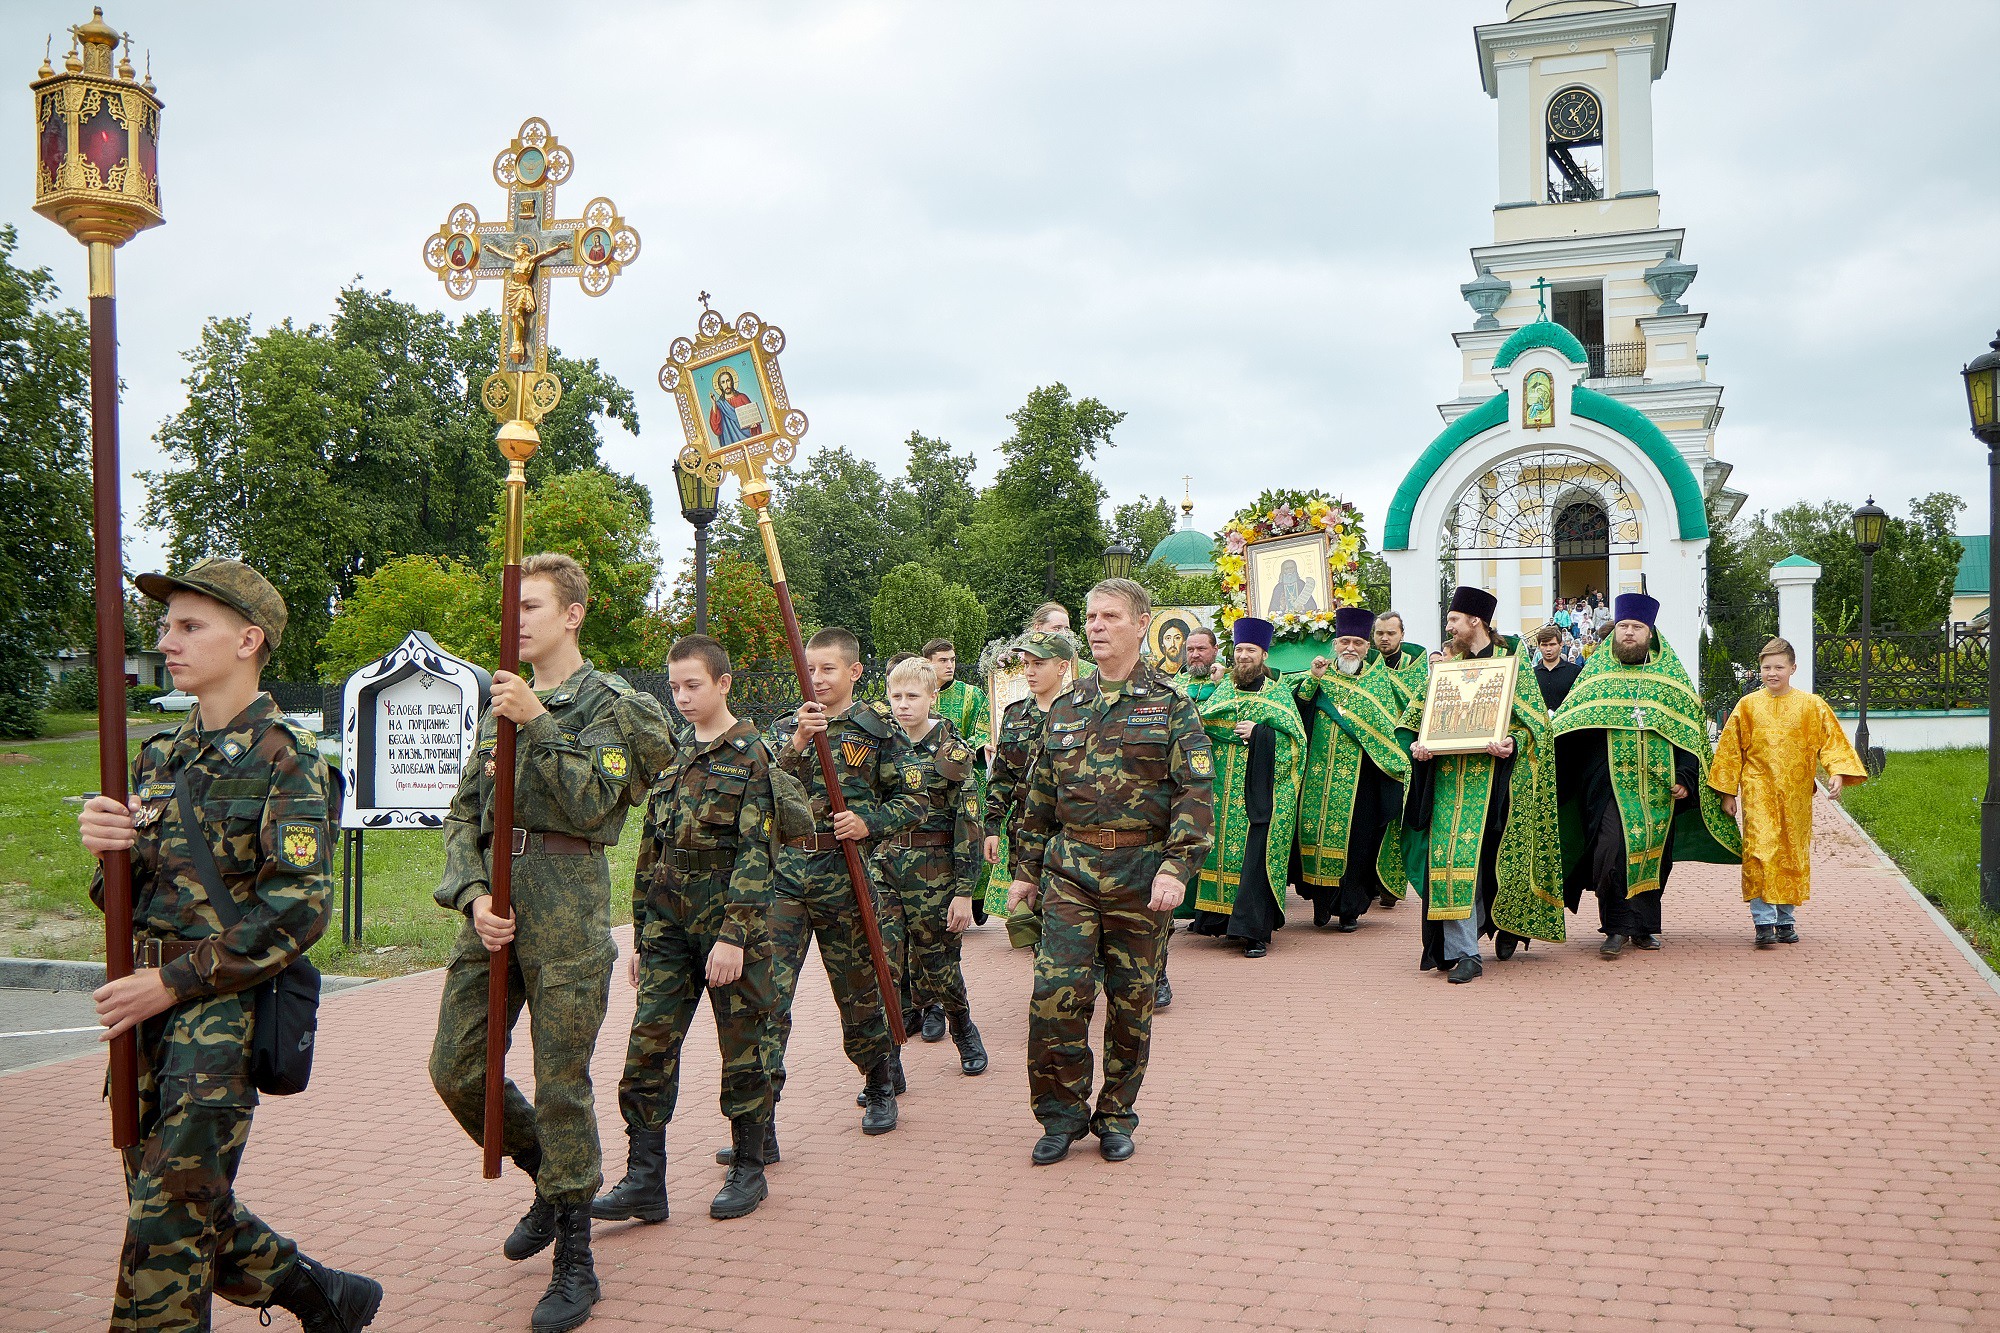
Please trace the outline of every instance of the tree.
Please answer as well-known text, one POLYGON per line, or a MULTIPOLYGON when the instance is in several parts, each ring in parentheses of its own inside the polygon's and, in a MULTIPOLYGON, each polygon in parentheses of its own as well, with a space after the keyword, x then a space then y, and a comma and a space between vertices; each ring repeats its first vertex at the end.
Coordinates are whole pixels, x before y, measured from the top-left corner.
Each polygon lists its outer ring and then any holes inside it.
MULTIPOLYGON (((607 670, 641 661, 642 625, 658 571, 658 550, 651 536, 650 502, 644 489, 626 479, 594 468, 553 477, 538 488, 529 488, 524 509, 524 554, 561 551, 579 561, 590 582, 589 601, 580 636, 583 654, 607 670)), ((489 535, 486 576, 494 612, 490 621, 493 652, 497 653, 498 592, 503 559, 503 526, 497 513, 489 535)))
MULTIPOLYGON (((777 598, 763 567, 722 551, 714 556, 709 579, 709 633, 726 648, 736 671, 789 667, 789 651, 777 598)), ((683 563, 667 602, 645 618, 638 658, 633 664, 649 670, 663 670, 672 642, 695 631, 694 569, 691 558, 683 563)))
POLYGON ((882 581, 870 613, 875 652, 885 657, 899 651, 917 652, 933 638, 950 638, 961 660, 976 661, 986 640, 987 614, 968 586, 949 581, 926 565, 911 561, 892 569, 882 581))
POLYGON ((969 582, 994 624, 1022 623, 1035 605, 1047 599, 1078 607, 1089 587, 1100 577, 1107 534, 1098 512, 1106 492, 1086 465, 1125 415, 1091 398, 1075 400, 1061 383, 1034 389, 1025 404, 1009 416, 1015 433, 999 447, 1007 460, 992 486, 979 497, 972 522, 963 529, 961 540, 969 582))
POLYGON ((321 679, 335 683, 398 646, 411 631, 423 631, 448 652, 470 658, 495 636, 492 627, 497 611, 488 585, 475 568, 449 557, 412 555, 396 558, 360 580, 353 594, 343 600, 321 643, 321 679))
MULTIPOLYGON (((1873 628, 1882 631, 1921 631, 1940 627, 1948 617, 1951 590, 1962 548, 1952 533, 1965 502, 1948 492, 1911 499, 1909 518, 1889 517, 1884 525, 1883 543, 1874 560, 1873 628)), ((1861 563, 1852 535, 1853 504, 1830 500, 1818 503, 1800 502, 1770 514, 1761 511, 1748 525, 1742 541, 1743 580, 1768 582, 1769 565, 1791 554, 1800 554, 1820 565, 1823 571, 1814 591, 1815 620, 1823 632, 1852 632, 1860 615, 1861 563)))
POLYGON ((0 513, 6 514, 7 540, 0 544, 0 737, 37 735, 37 716, 48 680, 38 658, 70 646, 95 645, 91 613, 92 555, 88 395, 89 349, 86 324, 74 309, 54 307, 60 290, 47 269, 23 270, 11 264, 18 236, 12 226, 0 226, 0 513))
POLYGON ((1157 545, 1175 530, 1174 508, 1166 498, 1152 499, 1142 494, 1139 500, 1115 507, 1111 533, 1113 541, 1123 541, 1137 550, 1137 564, 1144 565, 1157 545))
POLYGON ((1150 561, 1135 570, 1134 579, 1148 590, 1156 606, 1221 606, 1225 598, 1219 574, 1213 572, 1195 575, 1183 575, 1163 561, 1150 561))
POLYGON ((971 520, 978 495, 970 480, 977 462, 971 454, 954 455, 948 443, 913 431, 906 442, 910 455, 904 478, 891 488, 890 520, 909 550, 941 573, 949 573, 957 563, 960 530, 971 520))

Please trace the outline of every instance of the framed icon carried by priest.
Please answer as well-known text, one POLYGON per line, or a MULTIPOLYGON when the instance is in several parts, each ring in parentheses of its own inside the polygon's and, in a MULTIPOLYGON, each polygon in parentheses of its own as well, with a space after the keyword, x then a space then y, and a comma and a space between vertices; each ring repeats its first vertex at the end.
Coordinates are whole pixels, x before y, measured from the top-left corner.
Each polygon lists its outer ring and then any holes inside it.
POLYGON ((1425 705, 1417 743, 1438 755, 1477 753, 1508 736, 1520 657, 1510 656, 1451 659, 1432 664, 1426 690, 1425 705))
POLYGON ((1315 532, 1256 543, 1247 547, 1244 556, 1246 614, 1273 620, 1287 614, 1303 614, 1332 611, 1328 558, 1330 545, 1326 532, 1315 532))

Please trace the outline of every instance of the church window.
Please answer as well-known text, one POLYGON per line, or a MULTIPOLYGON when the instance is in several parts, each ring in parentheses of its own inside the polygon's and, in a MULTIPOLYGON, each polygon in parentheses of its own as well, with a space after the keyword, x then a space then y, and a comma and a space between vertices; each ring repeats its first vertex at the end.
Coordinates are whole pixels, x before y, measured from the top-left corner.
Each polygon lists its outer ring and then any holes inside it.
POLYGON ((1563 89, 1549 101, 1545 121, 1547 158, 1548 202, 1555 203, 1597 200, 1605 194, 1603 120, 1603 106, 1594 92, 1581 86, 1563 89))

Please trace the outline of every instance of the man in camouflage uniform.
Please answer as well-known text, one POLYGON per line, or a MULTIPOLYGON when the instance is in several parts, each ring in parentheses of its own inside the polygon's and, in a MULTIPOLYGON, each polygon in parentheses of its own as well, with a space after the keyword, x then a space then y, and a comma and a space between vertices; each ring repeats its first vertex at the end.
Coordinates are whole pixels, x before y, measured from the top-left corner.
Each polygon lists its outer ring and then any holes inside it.
POLYGON ((668 725, 658 701, 595 669, 580 653, 577 637, 588 598, 588 579, 570 556, 540 553, 522 562, 520 656, 545 686, 537 691, 515 673, 496 672, 473 761, 465 771, 445 822, 446 866, 435 899, 466 917, 448 965, 429 1073, 442 1100, 474 1140, 483 1139, 489 954, 509 943, 509 1028, 525 1003, 532 1026, 536 1100, 532 1109, 511 1079, 504 1084, 504 1150, 535 1182, 535 1200, 502 1247, 507 1259, 523 1260, 558 1240, 551 1282, 533 1317, 535 1329, 569 1329, 586 1320, 599 1292, 590 1249, 590 1204, 603 1179, 588 1065, 605 1013, 616 947, 610 936, 608 848, 619 840, 626 815, 673 756, 668 725), (514 830, 495 831, 493 810, 494 754, 499 716, 517 723, 514 830), (496 916, 489 897, 494 839, 511 837, 513 916, 496 916))
MULTIPOLYGON (((775 1097, 782 1097, 793 1000, 809 943, 816 940, 842 1021, 845 1053, 865 1075, 863 1132, 889 1133, 897 1124, 898 1069, 880 994, 839 839, 862 842, 865 867, 868 842, 912 827, 924 814, 923 769, 883 704, 855 703, 852 693, 862 674, 858 639, 844 628, 830 627, 815 634, 805 647, 815 698, 773 728, 771 743, 781 768, 804 785, 816 824, 814 832, 786 843, 779 851, 771 924, 777 1021, 766 1052, 775 1097), (838 816, 832 815, 813 737, 826 733, 847 808, 838 816)), ((885 945, 894 957, 898 924, 882 894, 874 896, 885 945)))
POLYGON ((693 725, 687 742, 651 791, 635 875, 633 910, 635 951, 628 961, 628 977, 639 993, 618 1100, 630 1143, 626 1176, 591 1207, 594 1219, 657 1222, 667 1220, 665 1130, 676 1105, 681 1047, 706 986, 722 1057, 721 1106, 733 1129, 731 1171, 709 1210, 717 1220, 747 1215, 769 1194, 764 1175, 767 1140, 773 1152, 771 1083, 762 1059, 773 1003, 769 935, 774 807, 768 753, 753 723, 735 718, 728 707, 732 663, 720 642, 695 634, 674 644, 667 663, 677 712, 693 725))
MULTIPOLYGON (((139 1143, 122 1151, 129 1210, 110 1327, 119 1330, 207 1330, 214 1293, 237 1305, 291 1310, 310 1333, 352 1333, 373 1321, 383 1289, 370 1279, 321 1267, 243 1207, 232 1192, 258 1098, 249 1070, 254 987, 284 970, 320 937, 329 921, 329 853, 339 804, 313 734, 290 723, 260 686, 261 668, 282 636, 288 613, 276 590, 251 567, 231 559, 206 559, 177 577, 149 573, 136 579, 142 593, 167 605, 159 645, 176 685, 198 699, 178 729, 150 740, 133 761, 130 806, 100 795, 88 800, 79 821, 83 845, 95 854, 131 850, 136 970, 94 995, 108 1038, 134 1029, 139 1053, 139 1143), (181 785, 240 918, 226 928, 208 896, 176 795, 181 785)), ((90 893, 103 906, 101 870, 90 893)))
POLYGON ((1098 1135, 1105 1160, 1122 1161, 1132 1156, 1136 1097, 1145 1072, 1158 974, 1174 910, 1207 855, 1213 829, 1212 757, 1197 709, 1139 659, 1152 607, 1145 588, 1127 579, 1108 579, 1094 587, 1087 602, 1086 629, 1099 670, 1057 700, 1047 715, 1025 802, 1009 909, 1041 897, 1043 921, 1029 1021, 1029 1084, 1035 1114, 1045 1131, 1031 1155, 1036 1164, 1059 1162, 1087 1128, 1098 1135), (1094 1116, 1089 1105, 1093 1071, 1088 1034, 1101 970, 1107 1003, 1103 1081, 1094 1116))
POLYGON ((905 959, 900 979, 906 1031, 917 1014, 941 1013, 945 1029, 932 1039, 927 1017, 923 1028, 926 1042, 949 1032, 960 1052, 963 1074, 984 1074, 989 1059, 972 1018, 961 963, 962 932, 972 925, 972 903, 983 861, 976 754, 949 720, 931 715, 937 701, 935 668, 925 659, 911 659, 892 669, 887 682, 890 708, 914 755, 924 762, 926 810, 917 827, 891 836, 878 847, 876 863, 884 896, 897 899, 904 925, 905 959))

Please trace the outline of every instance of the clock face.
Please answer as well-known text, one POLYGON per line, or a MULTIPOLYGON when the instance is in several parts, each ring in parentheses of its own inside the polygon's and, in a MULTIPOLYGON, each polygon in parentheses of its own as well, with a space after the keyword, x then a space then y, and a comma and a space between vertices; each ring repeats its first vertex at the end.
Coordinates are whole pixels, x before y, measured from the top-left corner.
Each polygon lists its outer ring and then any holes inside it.
POLYGON ((1560 92, 1549 104, 1547 114, 1548 130, 1552 138, 1572 142, 1596 138, 1600 132, 1602 117, 1601 105, 1595 95, 1585 88, 1571 88, 1560 92))

